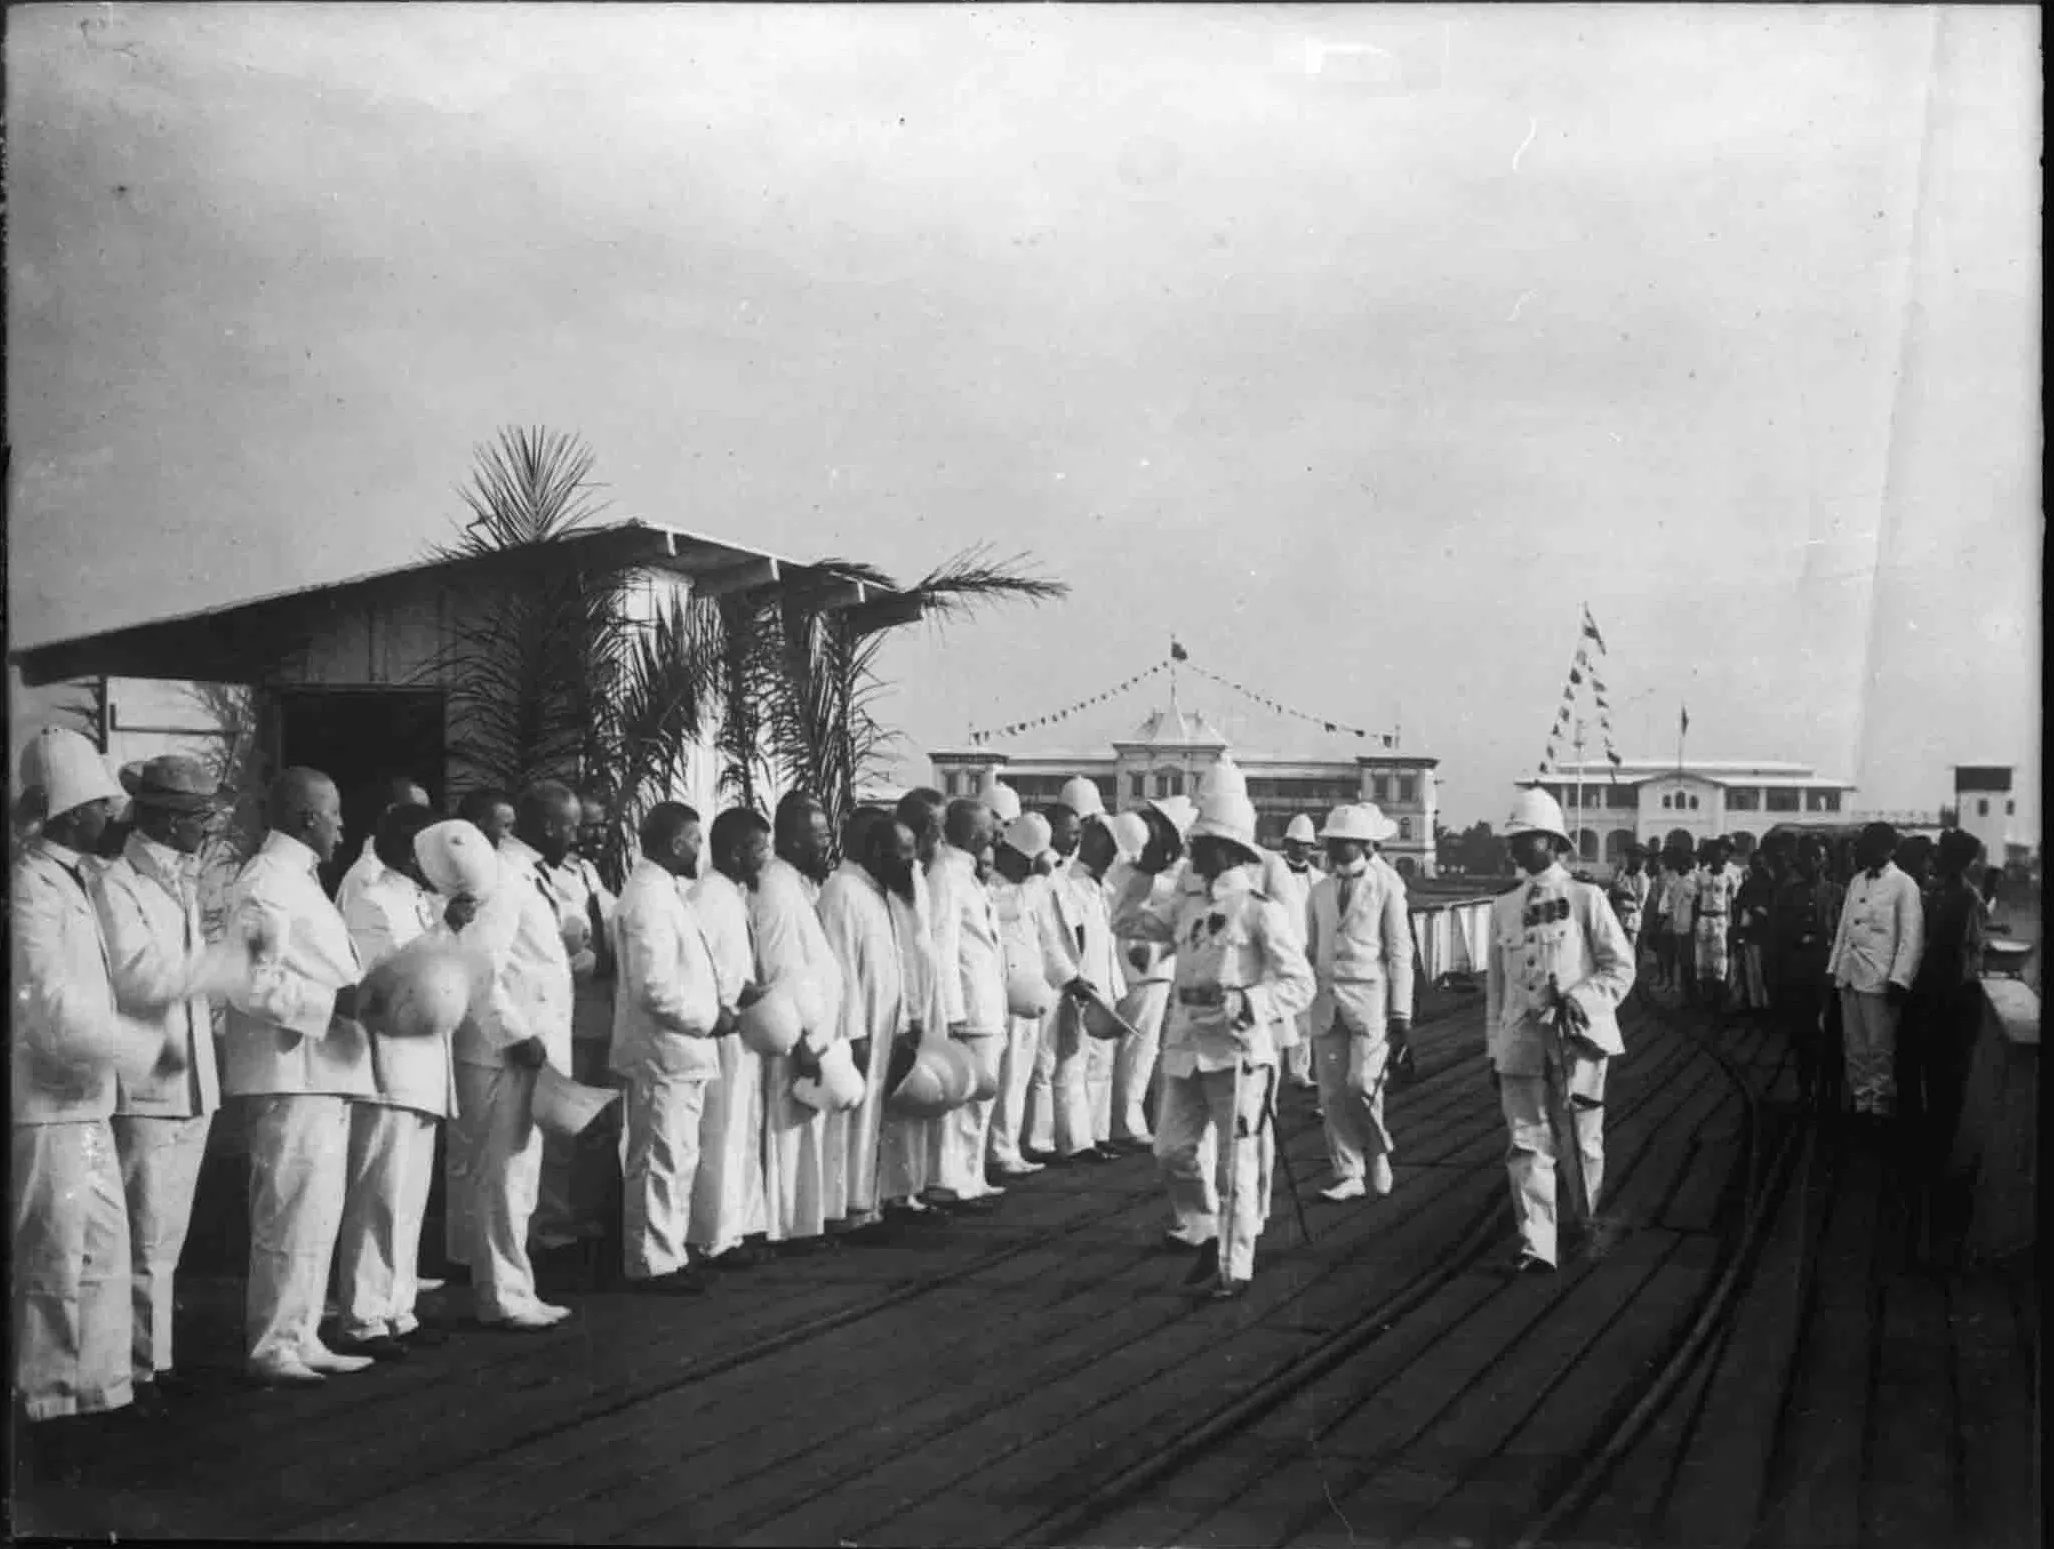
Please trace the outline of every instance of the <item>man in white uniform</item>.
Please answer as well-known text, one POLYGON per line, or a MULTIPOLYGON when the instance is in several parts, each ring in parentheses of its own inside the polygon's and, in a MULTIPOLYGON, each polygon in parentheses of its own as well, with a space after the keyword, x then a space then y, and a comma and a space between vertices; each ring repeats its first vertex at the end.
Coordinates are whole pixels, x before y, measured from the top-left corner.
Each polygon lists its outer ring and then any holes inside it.
POLYGON ((688 1256, 694 1188, 705 1141, 706 1094, 722 1073, 716 1041, 734 1029, 733 1016, 721 1005, 715 959, 683 888, 697 870, 702 831, 696 811, 667 801, 654 806, 642 823, 640 857, 614 911, 621 972, 610 1064, 626 1081, 624 1192, 625 1273, 632 1289, 655 1294, 697 1294, 705 1289, 688 1256))
POLYGON ((250 1265, 246 1306, 249 1374, 261 1383, 308 1384, 368 1367, 369 1358, 336 1353, 318 1335, 347 1185, 351 1100, 374 1095, 367 1035, 355 1018, 361 968, 345 922, 322 888, 317 869, 331 858, 342 836, 340 801, 332 780, 300 767, 281 774, 269 797, 270 832, 230 889, 230 918, 251 923, 261 942, 257 967, 247 990, 229 998, 224 1039, 226 1095, 245 1098, 250 1160, 250 1265))
POLYGON ((880 1223, 879 1153, 887 1080, 895 1045, 903 1038, 917 1041, 923 1029, 905 998, 907 940, 914 924, 917 845, 914 833, 881 808, 863 807, 852 813, 843 835, 843 861, 822 887, 819 910, 823 931, 836 957, 842 983, 837 1038, 850 1044, 857 1069, 865 1078, 865 1096, 855 1109, 828 1116, 830 1169, 825 1207, 830 1221, 847 1231, 867 1231, 880 1223))
MULTIPOLYGON (((391 1037, 370 1032, 375 1094, 351 1103, 349 1175, 337 1252, 340 1298, 337 1350, 383 1360, 404 1356, 410 1343, 439 1344, 439 1336, 425 1331, 416 1314, 420 1241, 434 1171, 436 1133, 454 1106, 455 1089, 449 1048, 442 1038, 391 1037)), ((429 889, 417 853, 417 838, 437 822, 426 804, 391 807, 379 818, 370 847, 381 868, 360 884, 343 914, 365 973, 443 922, 443 910, 429 889)))
POLYGON ((1044 945, 1051 984, 1063 985, 1065 993, 1043 1019, 1040 1050, 1028 1094, 1023 1155, 1034 1162, 1108 1161, 1118 1153, 1100 1149, 1093 1134, 1089 1083, 1090 1042, 1082 1027, 1082 995, 1086 983, 1116 1001, 1122 986, 1115 980, 1111 930, 1097 874, 1080 879, 1071 875, 1083 836, 1085 817, 1103 815, 1102 800, 1095 783, 1078 776, 1065 785, 1062 800, 1045 810, 1055 862, 1042 900, 1044 945))
POLYGON ((814 797, 794 790, 780 800, 773 817, 773 854, 749 898, 762 986, 785 988, 799 1009, 803 1032, 798 1049, 765 1061, 765 1187, 769 1240, 787 1253, 802 1254, 832 1251, 836 1243, 826 1234, 829 1163, 828 1116, 791 1095, 795 1078, 818 1074, 818 1061, 836 1035, 842 989, 839 968, 816 911, 821 883, 827 875, 831 833, 825 811, 814 797))
MULTIPOLYGON (((901 798, 895 812, 896 821, 915 835, 915 862, 912 873, 912 910, 899 923, 904 976, 902 993, 909 1020, 921 1029, 920 1041, 947 1036, 942 1003, 942 977, 932 924, 933 912, 927 877, 941 846, 945 800, 938 791, 918 787, 901 798)), ((886 1109, 880 1128, 878 1190, 883 1205, 894 1219, 932 1217, 936 1214, 922 1197, 935 1180, 932 1170, 946 1118, 913 1117, 886 1109)))
POLYGON ((188 996, 222 992, 247 971, 246 954, 231 946, 204 955, 182 979, 167 981, 141 1019, 118 1011, 109 955, 81 862, 100 838, 122 792, 95 749, 76 732, 47 727, 22 750, 23 809, 41 817, 40 832, 25 847, 12 875, 10 923, 13 1008, 10 1039, 12 1378, 39 1471, 50 1478, 74 1478, 86 1452, 102 1441, 102 1417, 132 1404, 135 1355, 131 1240, 113 1125, 119 1078, 173 1080, 186 1057, 173 1014, 188 996))
MULTIPOLYGON (((999 921, 991 893, 978 877, 978 857, 992 845, 994 821, 990 808, 980 801, 960 799, 947 804, 943 840, 928 871, 928 895, 931 907, 943 1016, 950 1037, 963 1042, 995 1089, 1002 1071, 1007 1023, 1004 956, 999 921)), ((933 1174, 937 1199, 958 1204, 997 1198, 1004 1190, 985 1181, 984 1162, 996 1097, 966 1104, 938 1122, 933 1174)))
POLYGON ((471 1275, 474 1317, 484 1326, 517 1334, 540 1331, 570 1316, 570 1309, 540 1300, 527 1244, 539 1188, 542 1136, 531 1115, 538 1070, 547 1062, 567 1076, 572 1060, 573 979, 558 900, 545 872, 568 853, 581 814, 576 796, 560 784, 545 781, 524 792, 517 807, 516 833, 497 845, 501 875, 458 938, 482 951, 492 964, 493 986, 482 1016, 474 1009, 453 1040, 458 1112, 449 1127, 451 1168, 462 1158, 464 1171, 450 1182, 451 1216, 459 1216, 471 1275))
MULTIPOLYGON (((579 797, 580 823, 573 849, 544 872, 555 896, 573 972, 572 1077, 583 1082, 603 1084, 613 1021, 614 956, 608 936, 615 899, 600 878, 595 862, 605 830, 605 811, 592 796, 579 797)), ((544 1135, 541 1181, 531 1231, 535 1246, 547 1252, 606 1235, 597 1200, 597 1176, 608 1165, 605 1153, 611 1128, 603 1119, 575 1138, 544 1135)))
POLYGON ((1413 1004, 1412 942, 1402 879, 1392 870, 1371 864, 1375 846, 1397 831, 1373 804, 1335 808, 1321 835, 1328 847, 1330 870, 1310 891, 1308 951, 1319 985, 1309 1016, 1329 1158, 1336 1180, 1322 1195, 1334 1203, 1390 1193, 1392 1140, 1384 1123, 1385 1086, 1394 1050, 1408 1035, 1413 1004))
POLYGON ((141 1404, 146 1392, 179 1397, 185 1386, 175 1372, 173 1344, 174 1280, 189 1226, 213 1115, 221 1103, 211 1004, 204 995, 173 1001, 174 987, 189 981, 193 962, 205 951, 206 934, 194 876, 194 860, 205 842, 210 819, 223 805, 217 783, 196 760, 172 754, 122 772, 133 803, 133 826, 121 856, 101 871, 93 887, 119 1009, 143 1019, 160 1007, 164 1036, 180 1050, 179 1070, 121 1079, 113 1124, 128 1209, 134 1283, 134 1378, 141 1404))
POLYGON ((1016 993, 1044 1006, 1054 998, 1048 987, 1050 970, 1045 944, 1048 915, 1044 895, 1050 882, 1036 871, 1036 860, 1047 851, 1050 835, 1048 821, 1037 813, 1017 814, 1007 825, 994 851, 994 874, 988 886, 1000 934, 1008 992, 1005 1045, 1000 1054, 1000 1078, 987 1145, 988 1166, 1002 1178, 1017 1179, 1041 1171, 1043 1164, 1026 1159, 1021 1148, 1030 1087, 1040 1055, 1044 1013, 1014 1004, 1016 993))
MULTIPOLYGON (((707 1087, 702 1149, 692 1198, 689 1244, 715 1269, 743 1271, 771 1258, 769 1250, 745 1239, 766 1235, 769 1226, 764 1184, 765 1090, 764 1059, 735 1032, 717 1039, 719 1079, 707 1087)), ((758 813, 735 807, 716 815, 709 837, 710 866, 689 891, 690 903, 712 953, 719 1002, 733 1028, 737 1015, 759 997, 749 899, 770 857, 770 826, 758 813)))
MULTIPOLYGON (((1154 1148, 1145 1104, 1152 1094, 1159 1096, 1159 1055, 1175 974, 1175 954, 1169 948, 1147 939, 1119 936, 1115 923, 1116 938, 1125 952, 1124 976, 1130 989, 1121 1005, 1122 1015, 1139 1033, 1124 1080, 1115 1072, 1121 1095, 1116 1098, 1116 1132, 1124 1128, 1128 1149, 1154 1148)), ((1182 886, 1185 868, 1183 841, 1197 815, 1191 799, 1178 795, 1150 802, 1139 814, 1146 830, 1136 850, 1137 859, 1152 843, 1168 860, 1151 881, 1150 903, 1168 908, 1182 886)), ((1115 909, 1118 898, 1132 871, 1110 892, 1109 913, 1115 909)))
POLYGON ((1487 965, 1486 1043, 1510 1136, 1508 1173, 1521 1246, 1514 1268, 1519 1273, 1552 1273, 1557 1264, 1557 1166, 1566 1155, 1578 1191, 1571 1208, 1586 1216, 1598 1207, 1604 1175, 1603 1104, 1608 1060, 1624 1051, 1615 1011, 1632 989, 1635 968, 1626 938, 1601 890, 1571 878, 1559 859, 1571 849, 1560 807, 1544 791, 1523 790, 1505 830, 1515 862, 1528 878, 1493 901, 1487 965))
MULTIPOLYGON (((1078 849, 1066 873, 1077 916, 1085 922, 1085 950, 1082 976, 1095 985, 1110 1006, 1117 1007, 1127 991, 1121 957, 1110 927, 1109 875, 1119 858, 1119 841, 1103 811, 1083 821, 1078 849)), ((1085 1036, 1084 1087, 1093 1153, 1101 1160, 1111 1160, 1122 1154, 1112 1146, 1115 1072, 1128 1034, 1115 1039, 1085 1036)))
MULTIPOLYGON (((1310 940, 1309 917, 1312 890, 1321 875, 1311 862, 1318 837, 1311 817, 1299 813, 1288 825, 1283 847, 1285 870, 1275 877, 1279 901, 1296 910, 1305 921, 1307 939, 1310 940)), ((1315 1090, 1317 1086, 1313 1048, 1314 1028, 1309 1011, 1300 1020, 1296 1040, 1285 1053, 1284 1074, 1290 1085, 1301 1090, 1315 1090)))
MULTIPOLYGON (((335 899, 338 910, 347 915, 358 891, 385 868, 368 837, 358 855, 339 883, 335 899)), ((373 824, 387 812, 402 806, 430 806, 429 798, 424 788, 409 777, 402 775, 385 782, 381 792, 381 801, 373 824)))
POLYGON ((1828 973, 1840 997, 1847 1085, 1855 1114, 1864 1119, 1886 1120, 1894 1112, 1896 1043, 1904 1009, 1924 951, 1924 907, 1916 882, 1892 862, 1899 836, 1888 823, 1870 823, 1860 833, 1856 848, 1857 871, 1849 881, 1829 960, 1828 973))
POLYGON ((1195 1278, 1216 1272, 1211 1294, 1226 1300, 1242 1295, 1253 1272, 1255 1243, 1262 1221, 1261 1139, 1277 1054, 1274 1025, 1309 1005, 1315 988, 1298 929, 1283 907, 1253 886, 1261 860, 1255 841, 1255 811, 1247 798, 1234 791, 1207 792, 1191 831, 1189 870, 1175 897, 1163 903, 1151 901, 1152 881, 1174 862, 1167 842, 1153 840, 1113 911, 1116 932, 1173 947, 1178 953, 1174 994, 1162 1057, 1163 1085, 1155 1148, 1176 1222, 1170 1239, 1202 1250, 1195 1278), (1208 1139, 1218 1132, 1210 1176, 1205 1163, 1208 1139))

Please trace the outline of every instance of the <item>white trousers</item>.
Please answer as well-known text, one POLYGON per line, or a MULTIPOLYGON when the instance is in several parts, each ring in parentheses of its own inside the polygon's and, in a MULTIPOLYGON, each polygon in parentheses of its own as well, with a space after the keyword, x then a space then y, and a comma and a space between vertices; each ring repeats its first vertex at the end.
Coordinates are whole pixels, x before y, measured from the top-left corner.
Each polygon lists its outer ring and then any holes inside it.
POLYGON ((247 1098, 250 1168, 250 1267, 246 1301, 247 1352, 252 1361, 299 1361, 322 1348, 318 1334, 344 1202, 348 1175, 349 1101, 341 1096, 267 1095, 247 1098))
POLYGON ((924 1119, 907 1118, 885 1112, 880 1129, 878 1163, 877 1194, 879 1201, 915 1199, 937 1181, 931 1175, 931 1161, 938 1144, 938 1138, 947 1117, 924 1119))
POLYGON ((482 1091, 485 1072, 473 1066, 476 1076, 466 1077, 466 1065, 453 1064, 453 1075, 459 1101, 442 1128, 444 1155, 444 1257, 452 1265, 467 1266, 471 1263, 473 1197, 477 1167, 487 1126, 487 1114, 470 1106, 467 1094, 474 1090, 482 1091))
POLYGON ((1295 1019, 1296 1040, 1284 1050, 1284 1074, 1290 1083, 1301 1087, 1315 1085, 1317 1080, 1310 1011, 1299 1013, 1295 1019))
POLYGON ((1855 1113, 1889 1116, 1896 1106, 1895 1055, 1901 1019, 1901 1007, 1892 1006, 1885 995, 1840 988, 1846 1083, 1855 1113))
POLYGON ((173 1370, 174 1281, 190 1225, 198 1180, 212 1123, 211 1115, 180 1118, 117 1115, 112 1122, 126 1204, 131 1245, 133 1372, 136 1381, 150 1381, 157 1372, 173 1370))
POLYGON ((1381 1079, 1389 1056, 1389 1046, 1380 1029, 1377 1035, 1325 1032, 1311 1040, 1329 1159, 1335 1178, 1343 1181, 1364 1179, 1370 1159, 1393 1152, 1393 1143, 1384 1122, 1385 1082, 1381 1079))
POLYGON ((1094 1146, 1087 1078, 1088 1044, 1096 1042, 1084 1035, 1075 1005, 1065 1000, 1042 1020, 1040 1043, 1028 1092, 1025 1143, 1028 1149, 1073 1156, 1094 1146))
POLYGON ((1029 1094, 1034 1078, 1040 1050, 1043 1018, 1010 1017, 1001 1054, 1000 1088, 995 1103, 987 1151, 992 1162, 1005 1166, 1021 1163, 1029 1094))
MULTIPOLYGON (((995 1097, 965 1104, 934 1122, 929 1160, 930 1186, 960 1199, 984 1197, 990 1190, 984 1179, 984 1162, 992 1121, 997 1102, 995 1097)), ((967 1034, 960 1040, 978 1062, 981 1078, 995 1082, 1000 1075, 1007 1040, 1003 1033, 967 1034)))
POLYGON ((1114 1075, 1120 1046, 1127 1039, 1124 1033, 1120 1039, 1108 1040, 1089 1037, 1085 1038, 1084 1081, 1087 1105, 1090 1115, 1090 1134, 1094 1143, 1104 1144, 1110 1141, 1112 1133, 1114 1075))
POLYGON ((1163 1176, 1178 1231, 1190 1241, 1221 1238, 1220 1260, 1224 1274, 1241 1281, 1253 1275, 1255 1245, 1265 1212, 1259 1135, 1270 1076, 1267 1066, 1240 1071, 1238 1104, 1234 1069, 1164 1076, 1154 1151, 1163 1176), (1231 1145, 1211 1138, 1232 1135, 1231 1145))
POLYGON ((347 1183, 337 1254, 343 1336, 359 1340, 410 1333, 419 1326, 416 1311, 420 1241, 433 1174, 437 1120, 424 1112, 367 1102, 351 1103, 347 1183))
POLYGON ((720 1077, 706 1091, 701 1136, 702 1146, 690 1207, 690 1245, 712 1256, 734 1249, 745 1237, 767 1232, 764 1178, 763 1058, 736 1036, 718 1039, 720 1077))
POLYGON ((766 1059, 764 1074, 765 1137, 763 1165, 768 1237, 773 1242, 822 1236, 825 1230, 827 1175, 827 1116, 791 1097, 791 1088, 797 1073, 790 1056, 766 1059))
POLYGON ((673 1272, 686 1267, 696 1180, 701 1162, 710 1077, 638 1072, 628 1079, 624 1116, 624 1269, 628 1279, 641 1280, 673 1272))
POLYGON ((466 1178, 468 1246, 466 1258, 471 1270, 474 1316, 489 1323, 529 1312, 540 1305, 527 1246, 528 1231, 537 1200, 541 1163, 541 1133, 531 1118, 535 1071, 509 1065, 489 1067, 459 1063, 455 1067, 459 1107, 475 1144, 466 1178))
POLYGON ((1157 1068, 1161 1033, 1169 1002, 1170 982, 1165 980, 1142 983, 1130 990, 1121 1003, 1121 1014, 1136 1030, 1136 1036, 1123 1036, 1116 1048, 1112 1087, 1112 1132, 1118 1139, 1147 1140, 1151 1134, 1145 1104, 1157 1068))
POLYGON ((13 1386, 30 1421, 114 1410, 132 1402, 131 1245, 114 1131, 106 1121, 12 1126, 11 1143, 13 1386))
MULTIPOLYGON (((1565 1139, 1559 1132, 1544 1076, 1500 1075, 1500 1099, 1510 1138, 1507 1166, 1515 1217, 1524 1250, 1552 1264, 1557 1261, 1558 1225, 1556 1174, 1565 1139)), ((1607 1061, 1575 1059, 1571 1078, 1576 1150, 1581 1163, 1587 1208, 1596 1211, 1604 1181, 1603 1098, 1607 1061)))
MULTIPOLYGON (((536 1204, 530 1225, 531 1238, 540 1246, 547 1248, 565 1246, 578 1239, 580 1226, 600 1224, 581 1220, 578 1181, 591 1164, 593 1129, 573 1138, 544 1133, 536 1204)), ((607 1059, 610 1045, 610 999, 605 1003, 606 1017, 596 1036, 586 1024, 590 1011, 580 985, 580 997, 575 1008, 571 1074, 576 1080, 595 1086, 608 1085, 607 1059)))

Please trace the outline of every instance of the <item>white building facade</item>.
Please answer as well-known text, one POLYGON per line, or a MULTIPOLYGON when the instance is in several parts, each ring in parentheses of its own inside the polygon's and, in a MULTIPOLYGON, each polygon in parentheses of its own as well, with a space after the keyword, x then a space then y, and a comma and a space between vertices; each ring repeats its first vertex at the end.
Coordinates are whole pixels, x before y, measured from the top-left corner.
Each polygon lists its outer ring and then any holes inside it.
MULTIPOLYGON (((1715 836, 1729 837, 1744 854, 1768 831, 1781 827, 1836 828, 1862 818, 1851 810, 1852 782, 1818 774, 1808 765, 1774 761, 1696 761, 1626 760, 1616 769, 1607 762, 1562 766, 1543 778, 1520 783, 1542 788, 1559 801, 1577 843, 1578 857, 1586 864, 1617 864, 1632 843, 1658 848, 1685 842, 1692 846, 1715 836)), ((1911 825, 1936 814, 1881 814, 1911 825)))
MULTIPOLYGON (((987 773, 995 770, 1028 807, 1055 801, 1066 781, 1079 775, 1095 781, 1108 811, 1132 809, 1150 800, 1179 794, 1195 798, 1205 773, 1230 749, 1228 739, 1199 712, 1182 710, 1175 702, 1151 714, 1131 735, 1100 748, 1009 753, 989 746, 932 750, 933 786, 947 796, 974 796, 987 773)), ((1381 848, 1394 866, 1407 876, 1435 876, 1436 758, 1385 751, 1348 757, 1295 757, 1233 749, 1258 816, 1258 841, 1276 849, 1291 818, 1304 813, 1319 824, 1335 806, 1371 800, 1398 826, 1398 834, 1381 848)))

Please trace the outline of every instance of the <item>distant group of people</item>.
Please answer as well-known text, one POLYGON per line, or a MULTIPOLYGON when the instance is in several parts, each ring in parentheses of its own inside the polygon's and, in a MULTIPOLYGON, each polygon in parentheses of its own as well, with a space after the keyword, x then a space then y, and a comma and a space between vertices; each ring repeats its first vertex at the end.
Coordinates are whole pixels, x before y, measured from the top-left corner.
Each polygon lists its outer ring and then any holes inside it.
POLYGON ((1740 865, 1730 840, 1707 838, 1694 853, 1679 845, 1653 853, 1635 846, 1610 884, 1609 895, 1620 922, 1655 963, 1649 986, 1720 1015, 1761 1018, 1783 1029, 1795 1059, 1801 1099, 1808 1110, 1845 1106, 1864 1125, 1898 1119, 1916 1158, 1938 1167, 1950 1140, 1979 1010, 1976 990, 1994 887, 1976 885, 1982 845, 1964 830, 1906 837, 1880 821, 1845 839, 1780 830, 1767 836, 1740 865))

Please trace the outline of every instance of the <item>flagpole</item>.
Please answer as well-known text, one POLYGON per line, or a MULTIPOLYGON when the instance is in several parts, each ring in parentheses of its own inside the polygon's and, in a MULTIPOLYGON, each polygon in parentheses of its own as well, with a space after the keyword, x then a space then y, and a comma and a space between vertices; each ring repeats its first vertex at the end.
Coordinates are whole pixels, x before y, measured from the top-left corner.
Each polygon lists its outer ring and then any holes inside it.
POLYGON ((1581 839, 1584 822, 1582 794, 1583 778, 1584 720, 1579 716, 1575 719, 1573 744, 1577 757, 1576 775, 1574 784, 1575 828, 1573 841, 1574 855, 1577 862, 1582 862, 1581 839))

